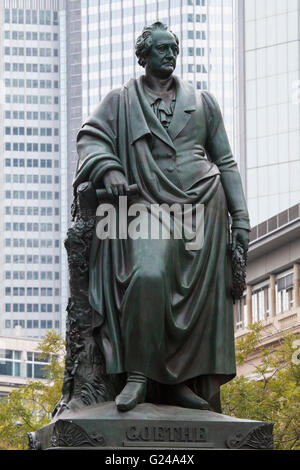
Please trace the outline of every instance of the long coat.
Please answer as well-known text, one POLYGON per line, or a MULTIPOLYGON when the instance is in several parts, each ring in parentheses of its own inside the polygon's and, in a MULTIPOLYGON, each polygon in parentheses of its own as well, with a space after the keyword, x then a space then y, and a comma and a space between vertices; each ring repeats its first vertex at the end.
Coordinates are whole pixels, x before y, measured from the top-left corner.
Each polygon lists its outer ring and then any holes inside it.
POLYGON ((173 384, 204 377, 217 377, 219 385, 231 379, 235 374, 233 307, 231 292, 231 263, 228 245, 229 238, 228 211, 232 217, 232 227, 250 230, 248 214, 240 177, 228 140, 219 107, 214 97, 209 92, 195 92, 191 85, 175 76, 176 88, 176 103, 173 118, 167 131, 152 110, 143 90, 143 78, 130 80, 125 86, 109 93, 82 127, 78 135, 79 164, 73 186, 89 180, 103 188, 103 176, 108 169, 122 170, 130 184, 137 183, 139 190, 138 200, 147 204, 204 204, 204 243, 201 250, 187 250, 183 239, 159 240, 99 240, 95 234, 90 259, 90 302, 95 312, 95 327, 105 355, 107 372, 113 374, 133 371, 140 372, 158 383, 173 384))

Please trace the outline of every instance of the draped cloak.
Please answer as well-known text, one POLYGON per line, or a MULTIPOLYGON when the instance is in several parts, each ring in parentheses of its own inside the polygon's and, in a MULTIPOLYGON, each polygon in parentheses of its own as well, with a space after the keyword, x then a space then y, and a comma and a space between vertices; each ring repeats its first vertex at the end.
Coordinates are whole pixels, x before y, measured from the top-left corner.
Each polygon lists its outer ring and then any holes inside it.
POLYGON ((153 204, 204 204, 204 242, 201 250, 188 250, 184 239, 157 240, 149 239, 113 239, 99 240, 95 232, 90 256, 89 287, 90 304, 94 310, 94 325, 105 357, 107 373, 114 374, 136 371, 159 383, 172 384, 208 377, 216 377, 219 385, 233 378, 236 372, 234 346, 233 305, 231 294, 231 263, 228 245, 229 239, 228 212, 232 215, 233 228, 251 229, 239 173, 228 142, 220 110, 213 96, 207 92, 195 92, 191 85, 175 76, 176 100, 174 114, 168 130, 164 129, 151 108, 143 88, 143 77, 131 80, 121 88, 110 92, 79 131, 78 140, 79 163, 74 182, 75 189, 82 182, 90 180, 98 187, 103 187, 103 176, 107 170, 118 170, 124 173, 129 184, 137 184, 140 192, 133 202, 142 202, 149 207, 153 204))

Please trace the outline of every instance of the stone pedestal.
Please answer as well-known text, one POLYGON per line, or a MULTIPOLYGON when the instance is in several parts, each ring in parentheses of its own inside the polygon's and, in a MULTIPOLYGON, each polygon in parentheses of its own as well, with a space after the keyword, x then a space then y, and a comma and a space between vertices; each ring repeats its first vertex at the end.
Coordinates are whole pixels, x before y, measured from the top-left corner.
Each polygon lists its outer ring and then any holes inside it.
POLYGON ((208 411, 195 410, 163 405, 157 405, 146 403, 141 404, 131 411, 123 413, 117 411, 114 402, 107 402, 75 411, 65 410, 54 422, 29 435, 29 449, 36 449, 92 449, 160 449, 273 449, 272 424, 256 421, 239 419, 208 411))

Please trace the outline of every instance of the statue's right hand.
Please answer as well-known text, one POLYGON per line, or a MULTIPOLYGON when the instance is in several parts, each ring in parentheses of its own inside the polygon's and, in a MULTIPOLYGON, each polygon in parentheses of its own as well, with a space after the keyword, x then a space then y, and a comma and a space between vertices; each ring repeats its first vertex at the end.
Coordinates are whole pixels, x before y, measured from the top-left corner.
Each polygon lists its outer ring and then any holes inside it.
POLYGON ((129 189, 128 183, 123 173, 117 170, 109 170, 104 174, 103 179, 104 185, 106 190, 108 194, 113 194, 111 195, 118 196, 125 195, 129 190, 129 189))

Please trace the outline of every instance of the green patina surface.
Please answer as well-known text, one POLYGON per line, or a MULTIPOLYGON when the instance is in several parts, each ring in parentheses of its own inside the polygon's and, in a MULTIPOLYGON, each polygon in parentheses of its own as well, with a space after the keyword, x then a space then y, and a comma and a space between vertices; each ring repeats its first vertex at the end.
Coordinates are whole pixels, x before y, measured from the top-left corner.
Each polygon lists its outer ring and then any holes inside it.
MULTIPOLYGON (((166 116, 166 109, 150 99, 145 87, 146 76, 131 80, 123 87, 109 93, 82 127, 78 136, 79 164, 74 186, 90 179, 97 188, 104 187, 103 176, 113 169, 123 174, 129 184, 138 184, 139 195, 133 200, 149 206, 153 204, 204 204, 204 245, 200 251, 186 250, 185 239, 155 240, 151 239, 103 240, 94 237, 90 259, 90 303, 97 313, 94 326, 105 354, 107 373, 114 374, 136 371, 160 383, 171 384, 192 380, 194 390, 209 399, 216 389, 235 375, 233 320, 233 305, 231 293, 231 254, 228 249, 228 211, 232 217, 234 230, 249 230, 249 220, 239 172, 228 141, 220 109, 214 97, 208 92, 196 93, 192 85, 172 75, 176 106, 167 107, 173 114, 164 127, 159 116, 166 116)), ((162 65, 153 51, 150 75, 162 65)), ((158 36, 158 43, 164 43, 164 36, 158 36)))

